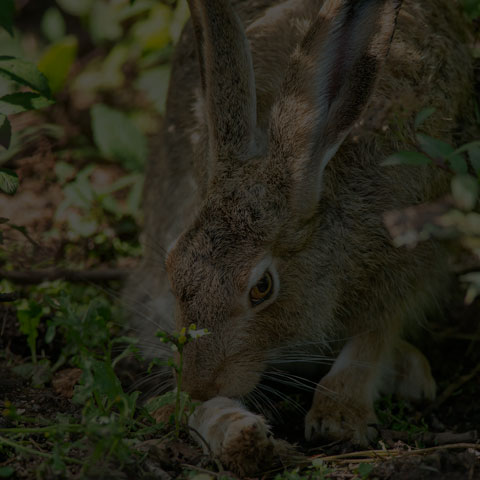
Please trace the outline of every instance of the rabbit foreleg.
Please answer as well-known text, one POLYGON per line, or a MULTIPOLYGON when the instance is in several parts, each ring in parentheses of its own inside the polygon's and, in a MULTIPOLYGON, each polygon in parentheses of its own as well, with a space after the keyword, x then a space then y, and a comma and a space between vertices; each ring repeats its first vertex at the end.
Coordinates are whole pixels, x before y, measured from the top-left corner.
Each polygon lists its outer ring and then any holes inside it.
POLYGON ((414 401, 425 399, 432 400, 435 396, 435 383, 431 374, 429 363, 420 351, 407 342, 398 338, 386 339, 372 333, 356 336, 347 342, 341 351, 331 370, 319 383, 315 392, 312 406, 306 417, 305 424, 305 434, 307 439, 322 436, 345 440, 351 440, 358 445, 365 445, 374 438, 376 430, 372 425, 377 422, 373 404, 379 392, 394 393, 407 400, 414 401))

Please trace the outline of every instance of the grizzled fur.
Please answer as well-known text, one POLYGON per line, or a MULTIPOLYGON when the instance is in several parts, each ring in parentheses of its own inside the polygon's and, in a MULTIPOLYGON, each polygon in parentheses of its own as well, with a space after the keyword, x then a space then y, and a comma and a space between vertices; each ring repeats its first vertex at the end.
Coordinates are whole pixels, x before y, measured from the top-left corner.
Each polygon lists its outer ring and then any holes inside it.
POLYGON ((423 354, 399 338, 436 303, 446 284, 445 251, 431 240, 412 250, 394 247, 383 224, 384 212, 434 200, 448 191, 449 180, 444 172, 433 167, 381 166, 383 160, 394 151, 414 148, 414 115, 427 106, 437 108, 423 128, 426 133, 454 143, 464 140, 460 131, 471 115, 472 65, 466 45, 464 21, 455 0, 404 0, 400 8, 400 0, 232 0, 189 0, 193 21, 186 26, 175 54, 164 128, 150 162, 145 195, 145 260, 126 289, 137 328, 149 346, 157 328, 172 330, 194 323, 213 332, 186 346, 183 387, 195 398, 238 397, 253 390, 272 360, 278 361, 286 347, 289 351, 327 353, 332 341, 343 339, 343 346, 330 372, 320 380, 306 423, 306 435, 327 434, 364 443, 370 434, 366 424, 375 420, 372 403, 379 390, 396 391, 411 399, 435 396, 435 385, 423 354), (274 292, 272 298, 255 308, 248 302, 249 291, 267 268, 273 272, 274 292), (167 248, 166 271, 160 257, 167 248))

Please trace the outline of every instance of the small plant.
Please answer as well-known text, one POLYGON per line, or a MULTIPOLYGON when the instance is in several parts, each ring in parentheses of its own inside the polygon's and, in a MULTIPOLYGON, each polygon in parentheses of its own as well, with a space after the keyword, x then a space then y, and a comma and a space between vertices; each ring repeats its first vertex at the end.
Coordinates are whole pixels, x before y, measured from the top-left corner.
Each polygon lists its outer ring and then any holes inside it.
POLYGON ((305 468, 296 468, 292 470, 288 471, 288 470, 276 475, 273 480, 325 480, 330 477, 332 470, 321 458, 316 458, 318 459, 313 459, 311 465, 305 468))
MULTIPOLYGON (((192 407, 190 398, 182 390, 183 360, 184 362, 184 349, 187 344, 209 333, 206 329, 197 329, 195 324, 191 324, 188 328, 183 327, 179 333, 169 334, 163 331, 157 332, 157 336, 165 343, 169 343, 173 352, 177 353, 177 359, 171 358, 166 362, 166 364, 174 369, 176 376, 175 403, 174 422, 175 420, 175 433, 178 438, 181 425, 187 406, 192 407)), ((165 364, 164 362, 157 362, 157 364, 165 364)))
POLYGON ((390 396, 385 396, 376 403, 376 409, 377 415, 381 424, 393 430, 398 431, 406 432, 410 435, 413 435, 426 432, 428 431, 428 426, 423 418, 418 422, 412 419, 409 414, 411 409, 405 401, 401 400, 395 400, 390 396))
POLYGON ((64 290, 68 284, 60 282, 49 286, 38 287, 32 296, 37 298, 42 291, 44 302, 31 300, 20 304, 19 316, 22 332, 26 334, 32 354, 32 362, 43 363, 43 367, 51 374, 64 365, 76 367, 81 371, 81 377, 74 390, 73 402, 81 407, 81 415, 59 415, 53 420, 38 416, 31 418, 22 414, 11 401, 5 401, 3 415, 7 421, 8 428, 0 428, 0 450, 12 449, 25 454, 42 457, 43 461, 37 473, 40 479, 44 474, 66 475, 70 467, 80 468, 83 473, 104 468, 112 461, 121 468, 140 462, 143 456, 136 451, 136 446, 151 435, 162 431, 163 425, 157 425, 146 409, 138 405, 139 392, 125 392, 115 372, 115 367, 121 359, 135 352, 135 340, 118 335, 118 328, 113 319, 116 314, 115 308, 92 287, 82 287, 80 293, 83 301, 76 301, 72 298, 75 288, 71 285, 68 293, 64 290), (44 340, 47 344, 60 335, 66 344, 54 366, 48 358, 37 359, 35 343, 39 324, 45 321, 45 313, 48 313, 48 326, 44 340))
MULTIPOLYGON (((46 107, 52 104, 51 93, 46 77, 30 62, 12 56, 0 55, 0 76, 10 81, 10 93, 0 96, 0 146, 8 149, 11 143, 12 129, 8 116, 22 112, 46 107)), ((14 0, 3 0, 0 4, 0 25, 13 37, 13 19, 15 11, 14 0)), ((0 191, 11 195, 16 192, 19 183, 17 174, 12 170, 5 168, 0 168, 0 191)))

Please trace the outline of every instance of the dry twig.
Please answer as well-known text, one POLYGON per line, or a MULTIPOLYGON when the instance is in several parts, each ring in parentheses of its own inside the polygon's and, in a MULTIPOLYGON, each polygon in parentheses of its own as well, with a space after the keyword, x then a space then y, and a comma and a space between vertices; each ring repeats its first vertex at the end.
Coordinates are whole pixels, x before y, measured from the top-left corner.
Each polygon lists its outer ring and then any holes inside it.
POLYGON ((89 270, 50 269, 48 270, 21 271, 10 271, 0 270, 0 278, 4 278, 12 281, 18 284, 35 284, 47 281, 62 279, 73 282, 93 282, 93 283, 117 280, 124 280, 130 271, 124 269, 107 269, 89 270))

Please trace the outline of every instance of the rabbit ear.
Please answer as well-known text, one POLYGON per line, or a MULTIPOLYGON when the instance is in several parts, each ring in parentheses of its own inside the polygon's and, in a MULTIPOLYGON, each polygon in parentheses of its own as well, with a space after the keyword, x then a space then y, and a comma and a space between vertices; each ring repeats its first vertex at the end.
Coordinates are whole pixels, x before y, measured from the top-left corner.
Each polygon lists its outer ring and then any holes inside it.
POLYGON ((231 5, 229 0, 188 0, 194 26, 201 71, 201 77, 207 117, 211 153, 216 162, 247 157, 255 146, 256 104, 255 83, 250 48, 242 26, 231 5))
POLYGON ((302 42, 293 54, 285 79, 281 96, 273 107, 269 135, 269 153, 272 160, 283 164, 294 183, 292 193, 294 203, 306 215, 313 215, 320 196, 322 172, 358 119, 369 99, 380 69, 386 58, 394 31, 401 0, 326 0, 316 19, 302 42))

